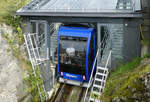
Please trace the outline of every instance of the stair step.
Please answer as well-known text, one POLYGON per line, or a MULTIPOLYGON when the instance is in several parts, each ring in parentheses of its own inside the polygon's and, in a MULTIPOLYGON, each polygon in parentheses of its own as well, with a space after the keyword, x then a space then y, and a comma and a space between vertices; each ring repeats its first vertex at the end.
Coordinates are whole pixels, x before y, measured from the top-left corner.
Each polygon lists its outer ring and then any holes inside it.
POLYGON ((108 68, 98 67, 97 68, 97 69, 104 70, 104 71, 108 71, 108 68))
POLYGON ((95 78, 95 81, 106 82, 106 80, 102 80, 102 79, 95 78))
POLYGON ((100 94, 102 93, 98 92, 93 91, 93 94, 98 95, 102 95, 100 94))
POLYGON ((100 102, 102 101, 92 98, 90 98, 90 102, 100 102))
POLYGON ((100 85, 95 85, 94 83, 93 87, 94 89, 94 87, 102 89, 103 87, 100 85))
POLYGON ((108 73, 104 74, 106 73, 95 73, 98 75, 105 76, 106 78, 107 74, 108 73))
POLYGON ((102 82, 106 82, 107 76, 105 76, 101 78, 96 77, 95 80, 95 81, 102 82))

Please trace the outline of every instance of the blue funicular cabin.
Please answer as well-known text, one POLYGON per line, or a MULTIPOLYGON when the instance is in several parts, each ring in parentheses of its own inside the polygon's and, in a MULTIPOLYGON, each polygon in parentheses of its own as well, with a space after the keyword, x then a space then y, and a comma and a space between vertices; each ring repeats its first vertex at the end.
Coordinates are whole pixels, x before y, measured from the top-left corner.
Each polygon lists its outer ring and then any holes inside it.
MULTIPOLYGON (((88 82, 89 80, 90 74, 92 70, 93 65, 95 56, 95 33, 94 28, 75 27, 70 27, 61 27, 59 28, 58 37, 57 49, 58 69, 58 74, 60 78, 60 82, 64 82, 65 79, 70 79, 65 81, 67 82, 65 83, 71 84, 75 83, 74 84, 79 86, 82 82, 88 82), (77 82, 75 82, 71 80, 75 80, 77 82)), ((85 84, 84 85, 85 87, 85 84)))

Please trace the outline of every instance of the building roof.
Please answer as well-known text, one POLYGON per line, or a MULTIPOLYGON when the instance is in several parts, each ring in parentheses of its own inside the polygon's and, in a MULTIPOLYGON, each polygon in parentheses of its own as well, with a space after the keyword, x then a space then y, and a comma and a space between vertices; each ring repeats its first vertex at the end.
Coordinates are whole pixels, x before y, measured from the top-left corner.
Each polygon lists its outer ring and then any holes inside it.
POLYGON ((100 17, 105 15, 107 17, 108 15, 108 17, 112 15, 112 16, 120 14, 119 16, 125 16, 129 17, 131 13, 131 17, 135 16, 139 16, 139 13, 136 12, 141 10, 141 4, 140 0, 34 0, 27 5, 17 11, 17 15, 26 16, 89 16, 100 17), (127 15, 124 15, 125 14, 127 15))

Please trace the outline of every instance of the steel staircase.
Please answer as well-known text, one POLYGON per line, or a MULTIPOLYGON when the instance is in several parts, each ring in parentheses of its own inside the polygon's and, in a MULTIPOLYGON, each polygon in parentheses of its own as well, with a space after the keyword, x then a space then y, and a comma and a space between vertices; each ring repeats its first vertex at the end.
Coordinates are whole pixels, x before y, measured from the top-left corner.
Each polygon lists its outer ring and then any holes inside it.
POLYGON ((103 91, 105 87, 107 76, 108 78, 109 70, 108 72, 109 68, 107 68, 108 64, 110 60, 112 51, 110 51, 109 54, 105 67, 97 67, 96 74, 94 79, 94 83, 93 84, 91 93, 90 98, 90 102, 96 102, 94 101, 99 102, 100 102, 100 98, 101 94, 103 91))
POLYGON ((96 73, 93 84, 91 91, 90 97, 89 101, 92 102, 96 102, 94 101, 99 102, 100 102, 100 98, 101 94, 103 91, 105 87, 107 76, 108 78, 109 70, 108 72, 109 68, 107 67, 110 67, 109 62, 111 58, 111 55, 112 51, 110 50, 111 46, 110 47, 111 43, 110 45, 111 42, 110 37, 108 34, 107 30, 105 30, 105 35, 100 45, 101 45, 101 51, 100 51, 102 55, 101 56, 100 66, 97 65, 96 73))
MULTIPOLYGON (((29 57, 29 59, 31 63, 33 71, 34 76, 36 77, 36 68, 46 61, 48 60, 46 56, 45 58, 41 53, 40 49, 42 49, 43 48, 41 45, 41 48, 40 48, 38 44, 39 42, 37 40, 37 34, 35 33, 27 33, 29 34, 24 34, 25 43, 26 43, 27 50, 29 57)), ((41 94, 41 90, 37 81, 37 85, 41 101, 42 102, 44 102, 45 99, 43 99, 41 94)), ((44 90, 46 95, 47 95, 45 89, 43 84, 43 88, 44 90)), ((42 45, 44 46, 44 44, 42 45)))

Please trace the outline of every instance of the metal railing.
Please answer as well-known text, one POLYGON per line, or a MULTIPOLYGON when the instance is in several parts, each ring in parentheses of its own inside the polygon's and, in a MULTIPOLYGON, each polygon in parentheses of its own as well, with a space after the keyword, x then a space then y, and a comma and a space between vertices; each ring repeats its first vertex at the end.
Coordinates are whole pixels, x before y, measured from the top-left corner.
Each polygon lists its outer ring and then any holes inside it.
MULTIPOLYGON (((40 37, 44 36, 44 34, 40 35, 39 35, 36 33, 27 33, 29 34, 25 34, 24 37, 27 37, 27 41, 28 39, 27 43, 29 44, 30 42, 30 46, 33 48, 29 48, 30 52, 33 51, 34 55, 34 57, 32 54, 31 58, 36 59, 36 61, 43 61, 49 60, 49 56, 48 58, 49 53, 49 49, 47 47, 46 49, 45 38, 46 37, 42 38, 40 37)), ((39 62, 35 62, 37 63, 39 62)))
MULTIPOLYGON (((90 81, 89 81, 88 85, 84 98, 84 102, 86 102, 86 98, 90 87, 91 84, 92 86, 92 80, 94 69, 97 59, 99 53, 99 49, 98 49, 94 62, 92 72, 90 77, 90 81)), ((110 50, 106 63, 104 68, 107 68, 109 62, 111 58, 112 51, 110 50)), ((102 86, 105 87, 105 86, 106 85, 102 86)), ((94 79, 95 79, 95 78, 94 77, 94 79)))
POLYGON ((91 74, 90 78, 86 92, 84 98, 84 102, 86 102, 86 97, 88 93, 88 91, 90 87, 90 86, 92 83, 92 79, 94 71, 94 68, 96 64, 97 58, 99 54, 99 48, 96 55, 96 56, 94 60, 94 64, 93 65, 91 74))
MULTIPOLYGON (((43 49, 44 44, 46 43, 44 41, 43 45, 42 47, 42 45, 39 46, 38 42, 37 38, 38 40, 38 35, 35 33, 27 33, 29 34, 24 34, 24 37, 28 53, 29 57, 32 67, 35 78, 36 76, 36 69, 37 67, 41 68, 39 67, 44 63, 46 64, 49 59, 48 54, 50 52, 45 49, 43 49), (42 50, 45 52, 40 51, 42 50), (45 54, 45 56, 42 55, 45 54)), ((37 81, 37 85, 41 101, 41 102, 45 101, 44 100, 42 97, 40 88, 38 83, 37 81)), ((42 85, 43 89, 45 93, 47 99, 47 93, 46 93, 44 85, 42 85)), ((43 77, 41 76, 40 76, 41 78, 43 77)))
MULTIPOLYGON (((35 72, 36 68, 37 63, 36 65, 37 61, 35 60, 33 60, 33 57, 31 53, 31 49, 32 47, 33 48, 33 52, 34 56, 36 56, 34 50, 33 44, 31 42, 31 45, 28 45, 28 41, 26 40, 31 40, 31 37, 28 35, 24 35, 26 46, 27 44, 27 49, 29 57, 32 67, 33 72, 35 77, 36 77, 36 70, 35 72), (28 36, 30 37, 27 37, 28 36), (30 48, 30 47, 31 47, 31 48, 30 48)), ((41 102, 43 102, 44 101, 42 97, 42 96, 38 82, 36 82, 36 83, 38 90, 41 102)), ((36 58, 34 58, 34 59, 35 59, 36 58)))
POLYGON ((108 66, 108 64, 111 58, 112 53, 111 49, 108 57, 108 58, 106 62, 105 67, 106 69, 108 66))

